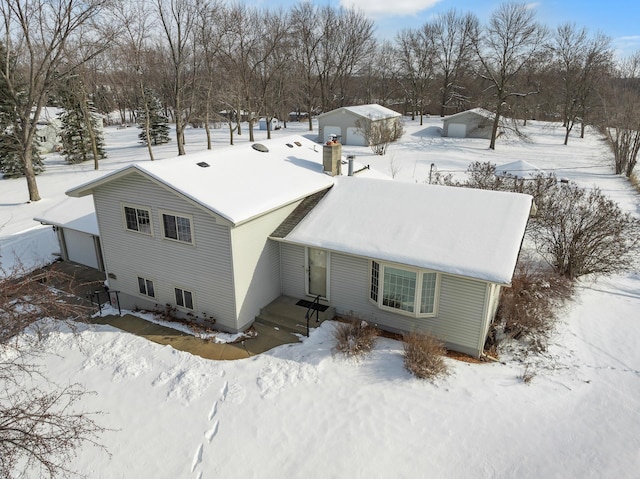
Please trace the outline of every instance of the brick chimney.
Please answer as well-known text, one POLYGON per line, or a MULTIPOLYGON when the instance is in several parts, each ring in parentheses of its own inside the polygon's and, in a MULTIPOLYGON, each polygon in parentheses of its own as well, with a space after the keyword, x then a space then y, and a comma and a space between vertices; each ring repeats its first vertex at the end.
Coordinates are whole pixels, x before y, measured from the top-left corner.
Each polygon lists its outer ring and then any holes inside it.
POLYGON ((341 174, 341 167, 342 145, 336 140, 328 141, 323 147, 323 168, 324 172, 334 176, 341 174))

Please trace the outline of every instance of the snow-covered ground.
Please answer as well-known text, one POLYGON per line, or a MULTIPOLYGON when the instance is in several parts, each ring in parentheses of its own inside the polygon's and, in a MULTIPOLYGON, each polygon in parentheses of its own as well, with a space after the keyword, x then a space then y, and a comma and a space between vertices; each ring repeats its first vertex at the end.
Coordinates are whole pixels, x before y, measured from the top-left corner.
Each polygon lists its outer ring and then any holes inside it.
MULTIPOLYGON (((98 422, 112 429, 101 437, 112 457, 91 446, 80 451, 73 467, 93 478, 251 478, 373 478, 441 478, 638 477, 640 458, 640 272, 579 281, 574 300, 563 309, 557 331, 547 354, 527 360, 535 376, 528 385, 520 380, 525 365, 513 359, 500 363, 473 364, 448 360, 453 374, 435 384, 414 379, 402 368, 401 343, 382 338, 371 356, 355 362, 331 354, 333 323, 325 323, 301 344, 283 346, 256 358, 230 362, 207 361, 105 326, 84 327, 79 345, 65 330, 53 335, 47 342, 52 353, 43 364, 49 377, 62 384, 77 380, 98 393, 82 402, 85 409, 105 411, 98 422)), ((462 176, 470 161, 490 161, 499 165, 520 159, 587 187, 597 185, 627 210, 640 215, 640 199, 623 178, 613 175, 607 146, 591 132, 585 140, 572 135, 568 146, 563 146, 561 125, 533 122, 523 129, 530 137, 529 143, 512 137, 500 140, 496 151, 487 150, 488 140, 441 139, 439 118, 427 118, 423 126, 408 120, 405 137, 382 157, 373 156, 368 148, 344 147, 345 154, 356 154, 359 161, 404 181, 427 182, 430 169, 462 176)), ((46 157, 47 171, 37 178, 43 200, 29 205, 25 180, 0 180, 0 265, 9 269, 16 253, 29 265, 50 259, 57 248, 50 227, 38 227, 31 219, 64 198, 64 190, 134 161, 148 161, 145 148, 136 143, 137 129, 105 129, 108 155, 96 173, 91 163, 68 167, 55 154, 46 157)), ((188 130, 187 151, 205 149, 204 130, 188 130)), ((291 124, 273 135, 306 134, 305 124, 291 124)), ((155 148, 158 159, 175 155, 175 143, 155 148)), ((217 130, 213 154, 228 142, 226 129, 217 130)), ((248 142, 247 130, 235 143, 248 142)), ((257 140, 264 140, 266 132, 256 131, 257 140)))

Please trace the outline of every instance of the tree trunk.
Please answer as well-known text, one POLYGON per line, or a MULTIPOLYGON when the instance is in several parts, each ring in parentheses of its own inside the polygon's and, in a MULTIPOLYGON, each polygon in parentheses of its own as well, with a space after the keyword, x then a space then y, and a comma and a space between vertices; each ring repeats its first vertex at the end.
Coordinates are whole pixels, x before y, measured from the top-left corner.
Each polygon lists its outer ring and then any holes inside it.
POLYGON ((500 106, 501 102, 497 105, 492 128, 491 139, 489 148, 495 151, 496 140, 499 126, 501 110, 500 106))

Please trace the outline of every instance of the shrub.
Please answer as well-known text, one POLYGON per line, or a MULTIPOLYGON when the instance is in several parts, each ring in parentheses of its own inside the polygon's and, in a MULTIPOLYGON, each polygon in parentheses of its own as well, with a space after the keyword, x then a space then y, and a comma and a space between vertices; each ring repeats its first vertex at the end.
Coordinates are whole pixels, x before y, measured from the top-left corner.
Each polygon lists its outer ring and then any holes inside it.
POLYGON ((490 349, 502 339, 510 338, 526 340, 531 348, 536 351, 546 350, 546 344, 555 324, 557 306, 572 295, 572 284, 569 279, 547 270, 534 269, 528 264, 519 264, 514 275, 511 287, 502 289, 500 300, 494 323, 487 340, 486 348, 490 349))
POLYGON ((339 324, 334 332, 334 337, 336 341, 334 352, 338 352, 348 356, 360 356, 369 353, 372 349, 379 333, 377 329, 371 326, 365 321, 352 319, 347 322, 339 324))
POLYGON ((572 279, 588 274, 609 274, 624 271, 634 267, 636 261, 637 249, 640 244, 640 221, 629 214, 623 212, 616 202, 607 197, 597 188, 586 190, 576 185, 555 184, 537 199, 538 212, 529 225, 529 232, 539 253, 557 273, 572 279))
POLYGON ((444 359, 446 354, 446 350, 443 343, 431 335, 418 333, 411 333, 404 336, 404 348, 403 355, 405 368, 414 375, 419 378, 433 380, 448 375, 449 371, 444 359))

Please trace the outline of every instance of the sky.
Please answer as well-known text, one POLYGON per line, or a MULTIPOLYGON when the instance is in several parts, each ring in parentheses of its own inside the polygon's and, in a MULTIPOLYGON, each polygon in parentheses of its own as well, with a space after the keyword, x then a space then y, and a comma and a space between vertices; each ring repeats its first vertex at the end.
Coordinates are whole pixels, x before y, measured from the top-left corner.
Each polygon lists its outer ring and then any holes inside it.
MULTIPOLYGON (((551 28, 568 22, 580 27, 585 27, 592 33, 601 32, 611 37, 613 46, 620 57, 640 49, 640 3, 636 0, 541 0, 528 3, 537 10, 538 21, 551 28)), ((314 5, 330 3, 335 6, 342 5, 347 7, 354 6, 362 10, 367 16, 375 21, 378 38, 393 39, 396 33, 405 28, 416 28, 427 22, 435 16, 453 9, 463 12, 472 12, 483 22, 487 20, 493 10, 503 2, 498 0, 330 0, 321 2, 313 1, 314 5)), ((297 3, 297 0, 271 0, 270 4, 286 8, 297 3)))

